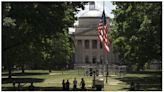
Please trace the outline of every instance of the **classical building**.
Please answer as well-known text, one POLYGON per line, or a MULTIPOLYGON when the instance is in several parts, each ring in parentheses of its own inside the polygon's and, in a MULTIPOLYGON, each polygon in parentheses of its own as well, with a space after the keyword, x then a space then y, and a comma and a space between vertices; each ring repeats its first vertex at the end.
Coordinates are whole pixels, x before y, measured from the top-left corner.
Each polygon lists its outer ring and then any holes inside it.
POLYGON ((89 10, 85 12, 79 17, 78 18, 78 25, 75 26, 75 32, 71 33, 73 34, 71 35, 74 41, 75 47, 75 53, 74 64, 77 66, 91 65, 102 64, 106 64, 107 61, 110 64, 118 63, 119 61, 118 54, 113 52, 112 46, 110 46, 110 53, 106 57, 103 52, 103 47, 98 38, 98 32, 97 30, 98 24, 102 15, 102 11, 95 9, 95 7, 94 3, 90 3, 89 10))

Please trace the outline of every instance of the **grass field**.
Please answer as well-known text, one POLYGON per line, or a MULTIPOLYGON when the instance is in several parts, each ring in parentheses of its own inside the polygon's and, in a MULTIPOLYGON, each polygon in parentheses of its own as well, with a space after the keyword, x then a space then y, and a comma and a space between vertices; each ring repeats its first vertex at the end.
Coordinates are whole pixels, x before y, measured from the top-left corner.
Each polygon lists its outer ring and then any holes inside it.
MULTIPOLYGON (((13 71, 13 74, 12 79, 9 80, 7 77, 7 72, 2 72, 2 90, 15 90, 13 87, 12 81, 19 82, 21 82, 22 90, 28 90, 28 88, 27 88, 30 84, 31 81, 33 81, 36 88, 36 90, 49 90, 47 91, 56 90, 62 90, 62 84, 61 84, 63 79, 67 80, 67 78, 70 82, 70 85, 71 91, 73 86, 72 83, 75 76, 78 81, 78 88, 80 88, 80 84, 81 78, 85 78, 84 79, 86 83, 86 88, 89 90, 94 90, 90 87, 92 87, 92 81, 93 77, 91 76, 85 76, 84 74, 84 70, 80 69, 81 70, 73 70, 57 71, 53 71, 50 73, 49 74, 48 70, 27 70, 26 69, 25 74, 21 74, 21 71, 13 71)), ((139 72, 128 73, 123 76, 109 76, 108 79, 108 83, 104 82, 104 90, 109 91, 124 91, 129 90, 130 84, 130 82, 134 81, 136 83, 140 83, 141 85, 141 90, 162 90, 162 72, 146 71, 148 72, 143 72, 137 73, 139 72)), ((104 76, 104 80, 105 82, 105 78, 104 76)), ((16 85, 17 87, 17 84, 16 85)))

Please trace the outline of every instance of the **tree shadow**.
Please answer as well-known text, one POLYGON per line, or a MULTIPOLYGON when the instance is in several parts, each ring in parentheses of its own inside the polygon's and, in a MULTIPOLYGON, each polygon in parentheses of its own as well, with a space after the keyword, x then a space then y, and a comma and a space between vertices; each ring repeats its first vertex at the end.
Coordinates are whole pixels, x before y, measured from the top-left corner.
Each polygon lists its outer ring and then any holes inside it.
POLYGON ((35 82, 33 83, 39 82, 43 82, 44 80, 45 79, 35 78, 14 78, 8 79, 10 78, 2 78, 2 84, 9 83, 14 83, 12 82, 19 83, 28 83, 35 82))
POLYGON ((162 75, 162 71, 132 71, 127 73, 134 74, 145 74, 156 75, 160 75, 158 74, 162 75))
MULTIPOLYGON (((95 90, 91 88, 86 88, 88 89, 83 90, 79 88, 78 88, 75 90, 72 89, 72 88, 69 90, 63 90, 62 87, 36 87, 35 86, 34 91, 95 91, 95 90)), ((17 86, 16 88, 12 87, 2 87, 2 91, 18 91, 17 86)), ((19 90, 20 91, 29 91, 29 88, 27 87, 22 87, 21 90, 19 90)))
MULTIPOLYGON (((136 84, 139 83, 140 85, 140 89, 138 91, 146 90, 147 91, 161 91, 162 89, 162 73, 156 72, 158 73, 155 72, 151 73, 153 72, 148 73, 148 72, 145 74, 150 74, 150 76, 146 77, 130 77, 116 78, 117 79, 121 81, 125 82, 130 85, 132 81, 133 82, 136 84)), ((121 89, 119 90, 126 90, 123 88, 121 89)), ((140 74, 139 72, 138 74, 140 74)))
MULTIPOLYGON (((28 72, 30 73, 26 72, 24 73, 12 73, 12 76, 25 76, 38 75, 45 75, 49 73, 37 73, 33 72, 35 73, 32 73, 28 72)), ((3 76, 8 76, 8 73, 4 74, 1 75, 3 76)))

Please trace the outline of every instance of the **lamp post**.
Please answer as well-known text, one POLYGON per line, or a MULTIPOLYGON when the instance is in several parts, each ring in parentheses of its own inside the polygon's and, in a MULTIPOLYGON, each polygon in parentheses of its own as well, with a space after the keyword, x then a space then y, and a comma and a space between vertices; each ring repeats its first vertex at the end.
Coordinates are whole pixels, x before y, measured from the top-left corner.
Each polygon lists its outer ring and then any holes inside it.
POLYGON ((95 88, 95 69, 93 72, 93 83, 92 88, 95 88))

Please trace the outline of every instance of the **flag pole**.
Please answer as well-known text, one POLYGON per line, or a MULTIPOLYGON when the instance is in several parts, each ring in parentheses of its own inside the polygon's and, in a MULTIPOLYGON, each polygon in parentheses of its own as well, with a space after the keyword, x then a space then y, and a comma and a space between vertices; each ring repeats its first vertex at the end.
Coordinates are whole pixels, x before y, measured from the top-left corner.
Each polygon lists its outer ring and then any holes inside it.
MULTIPOLYGON (((103 46, 103 58, 104 64, 106 63, 105 54, 105 49, 104 51, 105 47, 103 46)), ((104 37, 104 24, 103 26, 103 37, 104 37)), ((103 2, 103 13, 104 11, 104 0, 103 2)), ((102 45, 103 45, 104 45, 104 41, 103 40, 102 45)), ((106 79, 107 80, 107 76, 106 79)), ((105 82, 107 83, 107 81, 105 82)), ((105 68, 105 65, 104 66, 105 68)), ((106 74, 105 75, 106 77, 106 74)), ((103 39, 104 39, 104 38, 103 38, 103 39)))
MULTIPOLYGON (((107 56, 108 58, 108 54, 109 53, 105 52, 104 48, 105 49, 103 45, 103 50, 104 55, 102 56, 104 56, 104 60, 106 64, 106 83, 108 83, 108 63, 107 56)), ((103 11, 105 14, 105 7, 104 9, 105 5, 103 0, 103 11)), ((103 31, 105 29, 103 25, 103 31)), ((103 35, 106 35, 106 34, 103 33, 103 35)), ((106 17, 106 16, 105 15, 105 17, 106 17)), ((108 36, 106 36, 106 37, 107 37, 108 36)))
POLYGON ((103 11, 104 9, 104 0, 103 2, 103 11))
MULTIPOLYGON (((106 73, 106 83, 108 83, 108 75, 109 75, 108 65, 110 65, 108 64, 109 62, 108 61, 109 61, 108 52, 106 52, 106 63, 107 63, 106 69, 107 69, 107 73, 106 73)), ((108 24, 107 24, 108 25, 108 24)), ((108 26, 107 27, 108 27, 108 26)), ((107 35, 107 34, 106 34, 107 35)), ((106 37, 107 37, 107 36, 106 37)), ((108 45, 108 44, 107 44, 108 45)))

